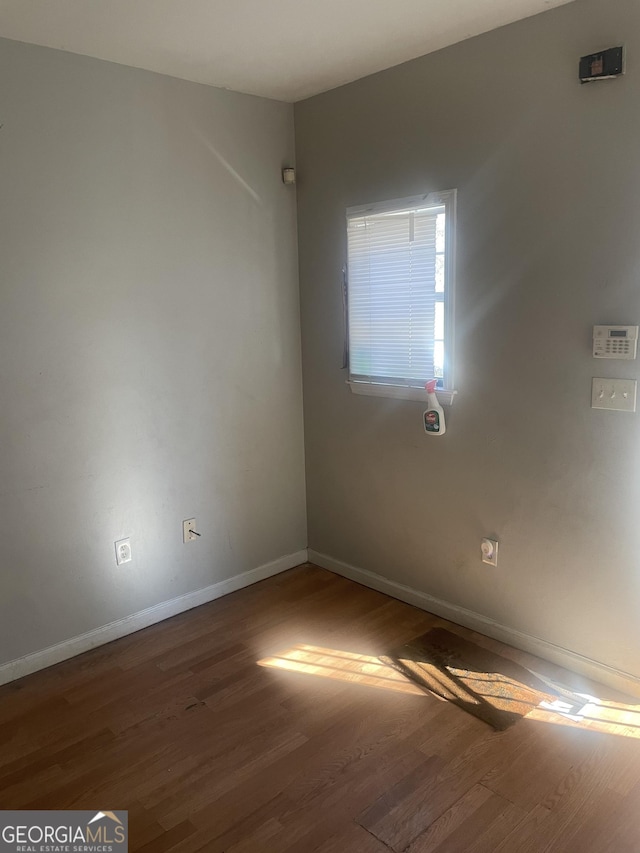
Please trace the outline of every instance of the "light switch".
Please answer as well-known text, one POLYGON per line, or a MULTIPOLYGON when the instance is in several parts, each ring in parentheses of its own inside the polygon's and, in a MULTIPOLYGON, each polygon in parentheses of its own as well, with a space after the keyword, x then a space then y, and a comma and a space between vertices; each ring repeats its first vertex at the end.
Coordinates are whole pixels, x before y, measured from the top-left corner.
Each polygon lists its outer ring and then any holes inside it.
POLYGON ((592 408, 628 412, 636 412, 636 394, 637 384, 636 380, 620 379, 612 379, 592 378, 592 408))

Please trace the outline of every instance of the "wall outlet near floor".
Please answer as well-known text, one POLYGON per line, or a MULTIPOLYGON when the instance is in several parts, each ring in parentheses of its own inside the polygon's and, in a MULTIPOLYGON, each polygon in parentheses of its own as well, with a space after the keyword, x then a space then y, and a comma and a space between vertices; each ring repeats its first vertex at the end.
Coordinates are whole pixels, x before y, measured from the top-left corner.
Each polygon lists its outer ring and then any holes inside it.
POLYGON ((121 565, 132 560, 132 551, 129 537, 128 538, 115 542, 116 559, 117 565, 121 565))
POLYGON ((498 554, 498 541, 487 538, 483 538, 481 541, 481 550, 482 562, 493 566, 497 566, 498 554))
POLYGON ((183 521, 183 541, 185 544, 192 541, 196 541, 201 535, 197 532, 196 523, 196 519, 192 518, 183 521))

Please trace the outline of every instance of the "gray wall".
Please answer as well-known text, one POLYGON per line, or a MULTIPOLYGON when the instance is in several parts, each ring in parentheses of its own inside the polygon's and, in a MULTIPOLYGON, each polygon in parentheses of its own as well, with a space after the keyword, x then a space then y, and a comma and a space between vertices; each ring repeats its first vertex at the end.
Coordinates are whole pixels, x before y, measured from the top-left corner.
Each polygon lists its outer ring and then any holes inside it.
POLYGON ((555 644, 639 675, 640 533, 640 416, 590 410, 591 376, 639 377, 640 362, 600 362, 590 357, 594 323, 640 323, 640 9, 636 0, 581 0, 297 104, 298 219, 303 335, 309 546, 316 551, 398 581, 555 644), (421 424, 422 404, 354 396, 343 382, 340 271, 345 258, 344 210, 350 205, 449 188, 458 188, 457 373, 458 400, 447 413, 447 434, 440 438, 425 437, 421 424), (621 79, 581 86, 576 78, 579 56, 625 42, 628 74, 621 79), (494 570, 480 563, 479 539, 487 534, 500 538, 500 566, 494 570))
POLYGON ((280 167, 294 158, 293 107, 56 51, 0 40, 0 437, 0 664, 158 603, 256 567, 306 547, 295 194, 281 184, 280 167), (130 535, 134 561, 117 568, 113 542, 130 535), (182 545, 182 519, 196 516, 202 540, 182 545))

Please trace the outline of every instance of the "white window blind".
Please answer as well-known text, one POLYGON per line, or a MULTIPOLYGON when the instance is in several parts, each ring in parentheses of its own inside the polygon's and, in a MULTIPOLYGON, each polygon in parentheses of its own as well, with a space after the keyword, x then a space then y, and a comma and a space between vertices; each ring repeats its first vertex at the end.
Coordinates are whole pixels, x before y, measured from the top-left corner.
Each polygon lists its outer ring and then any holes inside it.
POLYGON ((452 196, 452 192, 347 210, 348 246, 348 303, 349 377, 351 381, 422 387, 427 380, 436 377, 441 387, 445 385, 445 367, 449 334, 450 249, 452 196))

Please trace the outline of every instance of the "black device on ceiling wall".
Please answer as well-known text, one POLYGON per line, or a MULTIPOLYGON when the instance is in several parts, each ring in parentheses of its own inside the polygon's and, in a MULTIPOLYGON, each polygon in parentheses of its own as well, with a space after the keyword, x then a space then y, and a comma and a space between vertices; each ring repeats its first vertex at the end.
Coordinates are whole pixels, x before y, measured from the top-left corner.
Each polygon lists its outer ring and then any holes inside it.
POLYGON ((622 46, 581 57, 579 65, 579 76, 581 83, 585 83, 605 79, 610 79, 623 73, 623 47, 622 46))

